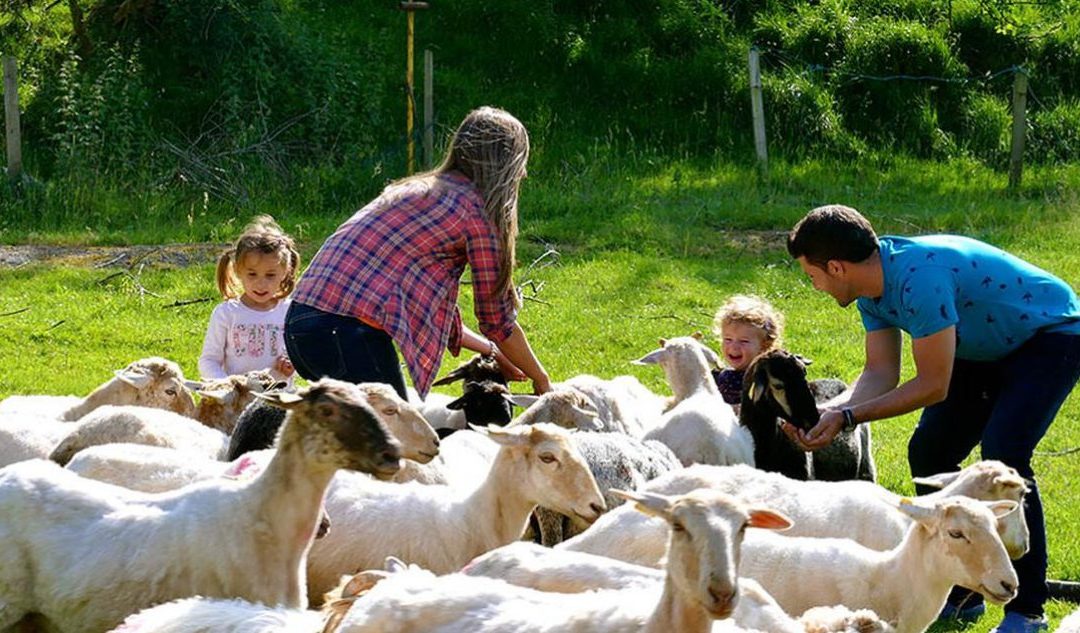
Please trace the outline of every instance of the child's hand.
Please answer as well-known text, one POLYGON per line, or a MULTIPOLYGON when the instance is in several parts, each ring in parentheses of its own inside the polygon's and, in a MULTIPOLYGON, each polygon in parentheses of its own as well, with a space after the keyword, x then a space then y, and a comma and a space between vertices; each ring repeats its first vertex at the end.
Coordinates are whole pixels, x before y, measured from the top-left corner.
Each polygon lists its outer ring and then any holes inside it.
POLYGON ((284 356, 279 356, 274 363, 273 370, 286 378, 290 377, 294 374, 295 370, 290 360, 284 356))

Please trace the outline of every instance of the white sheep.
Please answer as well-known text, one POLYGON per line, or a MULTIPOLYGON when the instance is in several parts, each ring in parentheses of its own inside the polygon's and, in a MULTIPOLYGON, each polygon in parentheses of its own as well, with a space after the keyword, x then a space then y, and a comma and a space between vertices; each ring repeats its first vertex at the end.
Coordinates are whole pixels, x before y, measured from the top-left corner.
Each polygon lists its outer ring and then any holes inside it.
POLYGON ((121 370, 115 370, 113 378, 98 387, 84 398, 69 396, 11 396, 0 402, 0 413, 17 413, 56 418, 67 421, 77 420, 96 408, 104 404, 144 406, 169 410, 189 417, 195 415, 195 403, 190 390, 186 385, 182 371, 175 362, 159 357, 149 357, 131 363, 121 370))
POLYGON ((681 337, 660 342, 661 347, 635 362, 639 364, 659 364, 664 371, 674 396, 673 406, 663 415, 657 426, 643 435, 643 439, 655 439, 667 444, 686 466, 696 463, 722 465, 743 463, 754 465, 754 448, 751 433, 739 424, 733 409, 722 398, 708 368, 719 363, 716 354, 693 337, 681 337))
POLYGON ((592 521, 605 509, 603 499, 585 461, 571 443, 565 429, 545 424, 504 430, 475 427, 501 446, 486 478, 466 487, 410 484, 385 484, 345 473, 336 477, 325 498, 326 509, 336 527, 312 549, 309 559, 309 595, 313 602, 336 584, 342 575, 361 569, 378 568, 387 556, 396 556, 441 574, 453 572, 479 554, 522 537, 532 510, 539 504, 592 521))
POLYGON ((1079 609, 1062 619, 1055 633, 1080 633, 1080 609, 1079 609))
POLYGON ((514 395, 510 398, 516 405, 527 408, 513 423, 532 423, 539 421, 554 423, 564 427, 622 433, 638 438, 659 424, 666 403, 664 399, 653 393, 632 376, 619 376, 607 381, 585 373, 553 385, 553 390, 540 396, 524 395, 514 395))
POLYGON ((247 481, 213 480, 157 495, 134 492, 82 478, 42 459, 24 462, 0 469, 0 601, 0 630, 7 630, 29 613, 39 613, 55 628, 70 633, 101 633, 119 624, 127 614, 155 604, 195 595, 246 600, 297 608, 305 607, 305 557, 316 528, 321 498, 337 468, 350 468, 392 475, 400 458, 397 446, 353 384, 325 379, 298 393, 266 395, 291 411, 276 456, 260 475, 247 481))
MULTIPOLYGON (((662 475, 643 486, 643 490, 673 495, 700 488, 721 490, 752 502, 769 503, 792 518, 796 523, 788 535, 797 536, 849 538, 875 550, 890 550, 900 542, 913 521, 894 509, 902 497, 876 484, 864 481, 825 482, 796 480, 745 466, 718 467, 699 465, 662 475)), ((587 552, 654 567, 662 565, 666 535, 664 524, 621 507, 608 512, 584 532, 558 545, 568 550, 587 552)), ((921 483, 942 487, 940 491, 921 497, 930 499, 953 495, 962 495, 986 501, 1011 500, 1021 503, 1027 485, 1015 470, 997 461, 981 461, 959 471, 916 480, 921 483)), ((999 531, 1011 556, 1016 559, 1027 551, 1029 537, 1025 517, 1022 512, 1007 515, 999 520, 999 531)))
POLYGON ((79 451, 91 446, 112 443, 130 443, 169 447, 194 452, 209 458, 220 459, 227 449, 229 438, 222 432, 205 426, 192 418, 168 411, 144 407, 104 405, 83 417, 69 434, 60 441, 48 457, 64 466, 79 451))
POLYGON ((17 413, 15 414, 0 414, 0 467, 35 458, 47 458, 56 445, 76 426, 50 418, 17 413))
POLYGON ((226 434, 231 434, 239 416, 246 406, 255 400, 255 395, 276 387, 284 387, 286 383, 278 381, 269 370, 258 370, 239 375, 234 375, 219 379, 187 384, 197 387, 196 392, 200 397, 197 409, 193 417, 208 427, 218 430, 226 434))
POLYGON ((417 460, 406 459, 402 462, 402 467, 393 478, 394 482, 400 483, 415 482, 419 484, 450 484, 460 487, 474 485, 485 478, 499 450, 499 446, 482 434, 467 428, 449 435, 440 441, 438 454, 431 462, 422 463, 417 460))
MULTIPOLYGON (((484 576, 499 579, 514 585, 550 592, 573 593, 602 590, 647 589, 651 587, 658 591, 666 574, 660 570, 585 553, 556 550, 531 543, 517 542, 498 548, 471 561, 460 573, 472 576, 484 576)), ((889 626, 867 609, 857 612, 841 607, 814 610, 796 619, 788 615, 755 580, 739 577, 739 601, 730 619, 722 622, 730 622, 740 629, 763 631, 771 633, 799 633, 833 631, 845 631, 858 627, 865 633, 891 630, 889 626)))
POLYGON ((494 579, 457 574, 435 577, 428 571, 412 568, 390 575, 353 604, 341 622, 340 633, 380 632, 411 633, 508 633, 589 632, 707 633, 715 619, 730 617, 739 602, 738 551, 746 525, 781 529, 789 523, 783 516, 769 510, 751 508, 729 496, 711 491, 699 491, 674 498, 646 493, 623 493, 640 510, 661 516, 672 525, 669 564, 662 586, 572 594, 544 592, 515 586, 494 579))
POLYGON ((921 633, 936 619, 954 584, 974 589, 996 604, 1006 603, 1016 595, 1018 579, 997 531, 995 518, 1019 511, 1015 501, 982 502, 958 496, 935 499, 902 500, 897 507, 915 521, 900 544, 888 551, 873 550, 844 538, 813 538, 756 534, 743 542, 740 574, 758 581, 787 613, 801 613, 815 606, 842 604, 847 607, 870 609, 895 626, 898 633, 921 633))
POLYGON ((323 616, 313 611, 268 606, 237 599, 228 600, 193 597, 170 602, 146 609, 129 616, 111 633, 318 633, 323 628, 323 616))

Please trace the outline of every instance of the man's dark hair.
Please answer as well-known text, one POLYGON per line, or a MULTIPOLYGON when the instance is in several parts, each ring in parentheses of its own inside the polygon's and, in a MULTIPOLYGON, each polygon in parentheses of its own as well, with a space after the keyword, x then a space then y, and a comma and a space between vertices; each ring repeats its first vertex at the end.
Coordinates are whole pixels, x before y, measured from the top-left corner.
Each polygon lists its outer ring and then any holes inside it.
POLYGON ((792 258, 806 257, 807 262, 823 269, 830 259, 856 263, 864 261, 878 249, 877 236, 868 220, 853 208, 841 205, 827 205, 813 209, 797 223, 788 236, 787 249, 792 258))

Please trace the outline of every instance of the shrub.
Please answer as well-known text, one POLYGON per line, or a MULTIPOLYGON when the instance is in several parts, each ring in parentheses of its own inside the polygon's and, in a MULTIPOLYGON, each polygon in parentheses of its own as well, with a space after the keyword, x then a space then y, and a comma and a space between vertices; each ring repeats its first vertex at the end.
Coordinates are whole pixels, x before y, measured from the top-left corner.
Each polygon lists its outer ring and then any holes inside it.
POLYGON ((1014 33, 1003 30, 996 16, 987 11, 982 2, 956 2, 954 6, 951 30, 956 42, 956 48, 959 58, 969 69, 972 74, 977 75, 995 72, 1011 66, 1024 64, 1031 54, 1029 40, 1014 33))
POLYGON ((966 100, 962 117, 961 130, 962 145, 970 154, 989 165, 1002 169, 1008 161, 1011 133, 1011 109, 1008 100, 993 95, 977 93, 966 100))
POLYGON ((813 81, 806 75, 791 71, 776 75, 768 75, 763 78, 763 87, 767 127, 767 136, 770 148, 776 148, 789 157, 801 157, 809 155, 831 155, 847 159, 855 158, 865 150, 864 144, 847 131, 836 109, 831 93, 822 85, 813 81))
POLYGON ((1071 100, 1062 103, 1048 110, 1036 111, 1030 118, 1026 156, 1036 162, 1074 162, 1080 160, 1080 100, 1071 100))

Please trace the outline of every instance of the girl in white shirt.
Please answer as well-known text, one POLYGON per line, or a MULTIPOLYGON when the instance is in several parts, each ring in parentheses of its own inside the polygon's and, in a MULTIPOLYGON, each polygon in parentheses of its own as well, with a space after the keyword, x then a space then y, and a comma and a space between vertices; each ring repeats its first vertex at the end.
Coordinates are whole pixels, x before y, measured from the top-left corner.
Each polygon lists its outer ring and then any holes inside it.
POLYGON ((203 379, 214 379, 268 368, 278 378, 291 380, 294 370, 286 354, 283 336, 283 324, 289 301, 288 297, 294 288, 300 261, 293 239, 282 231, 270 216, 263 215, 254 219, 230 249, 219 257, 216 274, 218 287, 225 301, 215 307, 211 316, 199 362, 199 370, 203 379))

